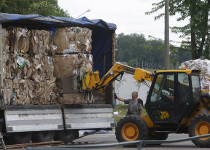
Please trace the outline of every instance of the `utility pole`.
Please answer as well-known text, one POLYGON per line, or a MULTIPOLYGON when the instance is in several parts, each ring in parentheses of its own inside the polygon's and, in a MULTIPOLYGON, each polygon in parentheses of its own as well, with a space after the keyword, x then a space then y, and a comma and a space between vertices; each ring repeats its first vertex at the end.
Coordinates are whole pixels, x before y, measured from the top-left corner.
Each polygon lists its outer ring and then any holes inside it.
POLYGON ((169 0, 165 0, 165 41, 164 46, 165 44, 164 55, 164 69, 167 70, 169 69, 169 0))

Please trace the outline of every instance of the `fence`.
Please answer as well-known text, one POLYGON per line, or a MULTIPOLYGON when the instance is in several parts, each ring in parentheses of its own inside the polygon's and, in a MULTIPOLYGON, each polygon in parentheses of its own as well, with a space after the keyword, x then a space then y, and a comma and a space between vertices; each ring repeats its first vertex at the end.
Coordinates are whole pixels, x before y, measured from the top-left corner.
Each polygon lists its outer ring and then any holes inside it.
POLYGON ((175 143, 180 142, 187 141, 195 139, 200 138, 210 137, 210 134, 206 134, 206 135, 197 136, 186 138, 177 139, 173 140, 143 140, 127 142, 114 143, 108 144, 100 144, 82 145, 76 145, 61 147, 48 147, 44 148, 42 147, 30 148, 30 147, 25 150, 29 150, 61 150, 84 150, 91 149, 104 148, 118 146, 124 146, 136 144, 137 146, 137 150, 141 150, 142 146, 142 144, 149 144, 151 145, 156 144, 171 143, 175 143))

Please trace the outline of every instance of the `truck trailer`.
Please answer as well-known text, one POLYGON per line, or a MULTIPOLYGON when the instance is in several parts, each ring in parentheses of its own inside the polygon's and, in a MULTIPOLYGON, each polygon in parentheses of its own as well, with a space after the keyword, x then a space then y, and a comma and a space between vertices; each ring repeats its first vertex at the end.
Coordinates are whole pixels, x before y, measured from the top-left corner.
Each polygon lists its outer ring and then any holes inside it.
MULTIPOLYGON (((80 130, 85 130, 92 129, 96 130, 107 129, 112 129, 115 125, 113 117, 113 101, 114 89, 112 84, 106 87, 106 88, 102 94, 95 96, 95 100, 94 102, 66 104, 44 105, 37 104, 37 105, 9 105, 4 101, 5 94, 3 90, 4 86, 5 72, 3 65, 4 50, 2 40, 3 29, 7 29, 13 27, 21 27, 21 28, 50 31, 54 32, 52 29, 71 27, 83 27, 92 30, 92 47, 91 54, 93 57, 93 70, 99 70, 99 76, 102 78, 115 62, 115 36, 116 24, 108 23, 100 19, 94 20, 90 20, 85 17, 77 19, 60 17, 45 17, 38 15, 25 15, 1 13, 0 18, 0 76, 1 94, 0 101, 1 99, 0 108, 0 130, 6 142, 12 144, 34 142, 43 142, 55 140, 61 140, 66 142, 70 142, 79 137, 78 132, 80 130)), ((69 84, 66 84, 67 87, 73 85, 69 84)), ((78 82, 76 78, 74 82, 78 82)), ((77 87, 80 83, 76 83, 77 87)))

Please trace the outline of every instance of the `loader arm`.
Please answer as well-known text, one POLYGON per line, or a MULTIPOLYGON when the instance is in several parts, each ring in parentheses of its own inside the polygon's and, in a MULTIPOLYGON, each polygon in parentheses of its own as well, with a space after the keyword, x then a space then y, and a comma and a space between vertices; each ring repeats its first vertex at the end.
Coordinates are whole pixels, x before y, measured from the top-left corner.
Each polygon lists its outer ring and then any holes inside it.
POLYGON ((144 80, 151 81, 152 81, 153 77, 153 75, 151 72, 138 68, 133 68, 133 67, 117 63, 112 66, 112 67, 100 80, 99 76, 99 72, 98 71, 94 72, 90 71, 82 78, 82 90, 85 91, 103 91, 103 90, 108 84, 117 79, 117 77, 124 74, 124 72, 134 75, 134 79, 138 81, 136 82, 143 82, 144 80))

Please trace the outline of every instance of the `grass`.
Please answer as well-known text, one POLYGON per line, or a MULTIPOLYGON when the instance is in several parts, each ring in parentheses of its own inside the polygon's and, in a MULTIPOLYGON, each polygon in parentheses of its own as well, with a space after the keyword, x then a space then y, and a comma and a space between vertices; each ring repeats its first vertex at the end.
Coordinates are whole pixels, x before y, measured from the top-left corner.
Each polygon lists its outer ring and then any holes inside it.
POLYGON ((118 114, 116 115, 114 115, 115 123, 118 123, 120 119, 124 117, 126 114, 128 107, 128 105, 117 105, 115 109, 114 108, 114 112, 118 112, 118 114))
MULTIPOLYGON (((114 112, 118 112, 118 114, 116 115, 114 115, 115 123, 118 123, 120 119, 124 117, 125 115, 126 117, 127 109, 128 109, 128 105, 117 105, 115 109, 114 108, 114 112)), ((145 109, 143 107, 143 115, 146 115, 147 114, 145 109)))

